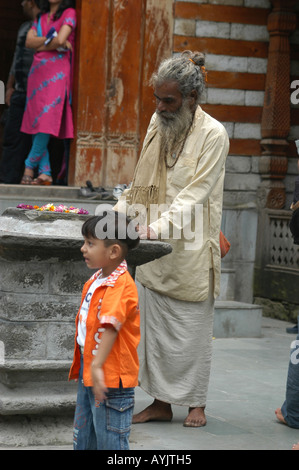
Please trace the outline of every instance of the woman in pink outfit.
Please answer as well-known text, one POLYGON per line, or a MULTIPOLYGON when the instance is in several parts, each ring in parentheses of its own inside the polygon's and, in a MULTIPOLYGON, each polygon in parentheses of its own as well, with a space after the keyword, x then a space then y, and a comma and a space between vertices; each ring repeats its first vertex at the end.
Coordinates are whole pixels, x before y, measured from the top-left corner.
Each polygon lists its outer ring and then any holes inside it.
POLYGON ((33 144, 30 152, 25 162, 25 169, 21 184, 34 184, 45 185, 52 184, 51 170, 48 149, 48 143, 51 135, 63 139, 73 138, 73 123, 71 105, 72 71, 74 41, 75 37, 76 15, 72 0, 41 0, 41 13, 27 34, 26 47, 32 48, 36 50, 28 78, 26 106, 21 127, 22 132, 33 135, 33 144), (33 180, 35 170, 37 170, 38 177, 33 180))

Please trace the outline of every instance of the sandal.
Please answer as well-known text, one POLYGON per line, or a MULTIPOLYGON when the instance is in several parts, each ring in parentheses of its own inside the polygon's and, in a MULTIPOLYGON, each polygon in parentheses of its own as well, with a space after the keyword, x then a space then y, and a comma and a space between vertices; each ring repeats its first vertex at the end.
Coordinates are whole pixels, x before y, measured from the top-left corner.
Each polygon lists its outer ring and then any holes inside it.
POLYGON ((38 177, 34 179, 31 183, 33 185, 39 185, 43 186, 43 185, 47 186, 52 185, 52 178, 47 175, 43 175, 47 177, 45 178, 43 178, 42 175, 39 175, 38 177), (48 179, 49 178, 51 179, 48 179))
POLYGON ((32 184, 33 180, 33 177, 27 174, 24 174, 21 180, 20 184, 24 185, 28 185, 32 184))

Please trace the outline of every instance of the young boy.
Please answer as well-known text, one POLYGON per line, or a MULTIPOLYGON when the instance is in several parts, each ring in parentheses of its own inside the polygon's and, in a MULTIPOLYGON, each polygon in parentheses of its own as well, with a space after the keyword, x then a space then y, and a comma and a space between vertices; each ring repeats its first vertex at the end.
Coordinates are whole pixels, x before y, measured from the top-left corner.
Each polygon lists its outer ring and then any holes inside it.
POLYGON ((69 376, 70 380, 79 378, 76 410, 75 410, 73 442, 75 450, 108 450, 129 449, 129 439, 134 403, 134 388, 138 383, 138 364, 137 348, 140 338, 140 321, 137 288, 127 269, 125 258, 129 250, 136 247, 140 241, 136 233, 130 237, 130 221, 122 214, 111 210, 102 215, 89 218, 82 226, 82 233, 84 237, 84 243, 81 249, 86 265, 92 269, 99 269, 84 285, 80 309, 76 318, 76 329, 74 357, 69 376))

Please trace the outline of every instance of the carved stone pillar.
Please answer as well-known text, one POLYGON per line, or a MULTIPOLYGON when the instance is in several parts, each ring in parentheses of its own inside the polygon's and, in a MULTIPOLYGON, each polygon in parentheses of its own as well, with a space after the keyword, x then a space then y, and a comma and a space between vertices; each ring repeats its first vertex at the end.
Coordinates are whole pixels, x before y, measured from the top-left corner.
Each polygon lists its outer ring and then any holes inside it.
POLYGON ((296 16, 294 9, 296 0, 271 0, 273 9, 268 18, 268 29, 270 36, 266 85, 261 127, 262 141, 261 139, 262 153, 259 164, 259 171, 263 180, 258 192, 260 206, 275 209, 282 209, 285 204, 285 188, 283 180, 287 172, 288 164, 287 152, 288 148, 287 138, 290 128, 290 56, 289 35, 296 29, 296 16))

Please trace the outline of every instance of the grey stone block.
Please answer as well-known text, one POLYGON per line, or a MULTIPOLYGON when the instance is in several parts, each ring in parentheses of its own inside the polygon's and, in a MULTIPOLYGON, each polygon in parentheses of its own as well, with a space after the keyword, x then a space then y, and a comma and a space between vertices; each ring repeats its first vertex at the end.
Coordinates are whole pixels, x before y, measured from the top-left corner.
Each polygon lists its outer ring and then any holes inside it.
POLYGON ((243 337, 260 337, 261 335, 262 307, 256 305, 239 302, 229 301, 216 301, 215 305, 214 324, 214 328, 213 333, 216 338, 243 337))

